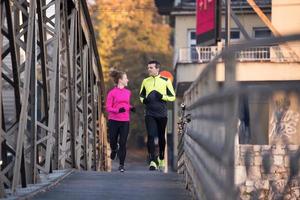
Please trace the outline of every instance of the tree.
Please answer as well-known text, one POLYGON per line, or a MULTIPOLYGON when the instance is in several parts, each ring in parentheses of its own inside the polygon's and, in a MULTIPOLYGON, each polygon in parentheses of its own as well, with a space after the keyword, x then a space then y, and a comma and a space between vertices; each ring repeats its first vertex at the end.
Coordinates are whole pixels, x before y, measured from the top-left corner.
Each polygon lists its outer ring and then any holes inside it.
POLYGON ((160 61, 166 70, 170 70, 172 54, 172 49, 170 45, 170 39, 171 27, 163 22, 163 17, 158 14, 153 0, 95 0, 95 4, 91 6, 92 17, 98 42, 98 49, 100 53, 101 62, 103 67, 104 75, 107 88, 111 88, 112 84, 109 80, 108 74, 109 68, 114 67, 123 71, 126 71, 129 79, 129 88, 132 92, 132 102, 137 108, 137 113, 132 115, 130 141, 133 145, 136 141, 138 137, 145 136, 144 116, 144 109, 139 100, 138 96, 142 79, 147 76, 146 66, 148 61, 154 59, 160 61))

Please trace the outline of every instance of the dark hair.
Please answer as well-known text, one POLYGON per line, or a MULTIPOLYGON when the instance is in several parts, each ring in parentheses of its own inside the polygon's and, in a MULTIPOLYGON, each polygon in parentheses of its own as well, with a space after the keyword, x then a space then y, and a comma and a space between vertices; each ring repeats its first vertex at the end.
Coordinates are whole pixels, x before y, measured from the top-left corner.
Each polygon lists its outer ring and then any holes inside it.
POLYGON ((113 80, 115 84, 118 84, 118 80, 123 78, 122 77, 122 76, 127 73, 124 73, 126 72, 115 70, 117 69, 112 69, 109 74, 110 76, 113 80))
POLYGON ((152 60, 148 62, 148 66, 150 64, 155 64, 155 68, 160 68, 161 64, 157 61, 156 60, 152 60))

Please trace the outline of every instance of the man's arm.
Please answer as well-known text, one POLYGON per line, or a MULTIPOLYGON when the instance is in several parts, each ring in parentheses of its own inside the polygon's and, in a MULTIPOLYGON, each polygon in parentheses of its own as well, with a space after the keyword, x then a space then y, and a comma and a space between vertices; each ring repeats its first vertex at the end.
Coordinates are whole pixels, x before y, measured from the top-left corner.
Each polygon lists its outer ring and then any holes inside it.
POLYGON ((144 83, 144 79, 141 85, 140 92, 139 94, 141 103, 143 103, 143 102, 146 97, 146 91, 144 83))
POLYGON ((163 95, 162 100, 167 101, 175 101, 176 97, 175 96, 175 92, 171 81, 169 79, 167 80, 166 91, 167 89, 166 95, 163 95))

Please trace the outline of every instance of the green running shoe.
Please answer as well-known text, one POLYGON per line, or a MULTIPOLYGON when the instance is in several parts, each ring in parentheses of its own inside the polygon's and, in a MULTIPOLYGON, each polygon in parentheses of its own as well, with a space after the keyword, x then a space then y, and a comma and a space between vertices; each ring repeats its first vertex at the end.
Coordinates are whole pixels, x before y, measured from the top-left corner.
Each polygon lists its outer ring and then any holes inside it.
POLYGON ((163 170, 165 166, 164 159, 160 160, 159 156, 158 158, 158 168, 161 170, 163 170))
POLYGON ((157 170, 157 164, 153 161, 151 161, 149 166, 149 170, 153 171, 151 170, 157 170))

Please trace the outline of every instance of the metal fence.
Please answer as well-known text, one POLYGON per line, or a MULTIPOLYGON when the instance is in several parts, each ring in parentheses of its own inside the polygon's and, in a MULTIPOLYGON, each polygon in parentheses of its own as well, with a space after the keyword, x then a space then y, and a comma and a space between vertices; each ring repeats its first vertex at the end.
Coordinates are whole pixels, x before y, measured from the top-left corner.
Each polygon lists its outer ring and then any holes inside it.
POLYGON ((54 169, 76 168, 86 170, 94 170, 105 169, 105 137, 106 131, 103 125, 103 110, 102 106, 104 86, 100 62, 91 21, 85 1, 76 1, 54 0, 47 1, 33 0, 3 0, 0 5, 1 17, 1 48, 2 61, 0 67, 2 78, 0 82, 0 89, 1 95, 12 94, 1 99, 0 120, 1 127, 0 138, 0 197, 5 196, 3 188, 8 188, 15 192, 20 183, 24 188, 30 183, 36 183, 41 173, 49 174, 54 169))
POLYGON ((180 48, 178 52, 177 62, 182 63, 188 63, 197 62, 201 63, 204 62, 208 62, 214 58, 217 54, 218 53, 217 48, 216 46, 210 47, 202 47, 194 46, 196 47, 184 48, 180 48))
MULTIPOLYGON (((299 41, 300 35, 293 35, 284 37, 250 41, 224 50, 221 54, 216 56, 193 83, 184 96, 185 109, 182 113, 179 124, 178 171, 185 174, 188 188, 192 191, 196 199, 279 199, 300 198, 294 194, 299 192, 299 180, 298 173, 300 124, 299 119, 300 107, 299 103, 300 97, 299 81, 238 83, 235 79, 236 71, 236 55, 249 58, 258 55, 248 54, 248 50, 255 51, 261 46, 280 45, 287 45, 286 42, 299 41), (225 82, 216 82, 216 66, 221 58, 225 63, 225 82)), ((260 50, 262 58, 269 56, 268 47, 260 50)))
MULTIPOLYGON (((249 48, 244 49, 235 53, 235 57, 237 61, 246 62, 258 62, 256 61, 265 62, 300 62, 300 59, 294 56, 289 48, 284 47, 286 46, 281 46, 275 45, 277 46, 260 46, 249 48)), ((176 63, 207 63, 214 59, 218 54, 224 47, 218 51, 218 46, 206 47, 194 46, 196 47, 184 48, 180 48, 175 58, 176 63)), ((221 57, 218 61, 223 62, 221 57)))

